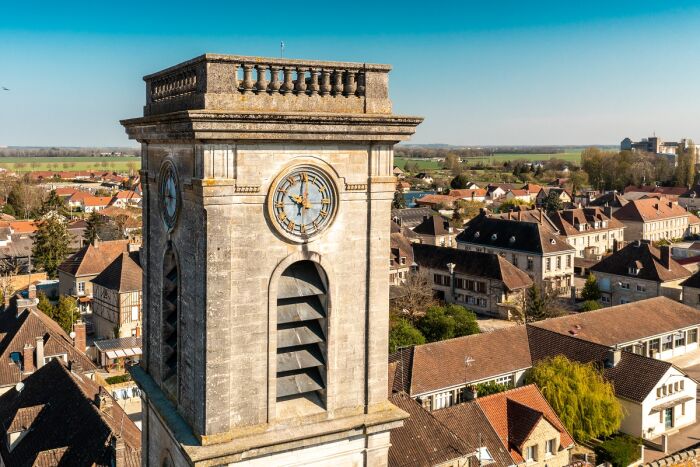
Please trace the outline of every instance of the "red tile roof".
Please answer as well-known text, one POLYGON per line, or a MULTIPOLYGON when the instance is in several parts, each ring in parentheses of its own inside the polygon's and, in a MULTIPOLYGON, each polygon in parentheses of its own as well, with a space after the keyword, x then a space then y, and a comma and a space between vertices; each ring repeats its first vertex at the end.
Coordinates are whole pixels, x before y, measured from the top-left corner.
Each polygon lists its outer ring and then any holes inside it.
POLYGON ((616 211, 613 215, 616 219, 623 221, 627 221, 646 222, 684 216, 688 215, 687 211, 682 207, 675 203, 663 199, 645 198, 631 201, 616 211))
POLYGON ((94 206, 96 207, 101 206, 105 206, 109 205, 112 200, 112 197, 104 197, 88 196, 83 201, 84 206, 94 206))
POLYGON ((58 269, 71 275, 75 276, 96 275, 100 273, 120 255, 124 252, 128 251, 129 240, 115 240, 111 241, 102 241, 97 243, 97 245, 89 244, 82 248, 63 262, 58 269))

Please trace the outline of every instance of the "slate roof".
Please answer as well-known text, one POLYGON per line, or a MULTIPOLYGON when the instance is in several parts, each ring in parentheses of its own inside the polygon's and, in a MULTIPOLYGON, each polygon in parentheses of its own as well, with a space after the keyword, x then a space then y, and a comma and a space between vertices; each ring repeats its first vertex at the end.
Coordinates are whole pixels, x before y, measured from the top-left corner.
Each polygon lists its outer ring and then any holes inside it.
POLYGON ((629 201, 630 202, 616 211, 613 215, 616 219, 623 221, 646 222, 684 216, 688 215, 687 211, 682 207, 675 203, 664 199, 646 198, 629 201))
POLYGON ((412 230, 416 234, 433 236, 449 234, 451 229, 447 220, 443 219, 440 215, 435 214, 426 218, 412 230))
POLYGON ((672 195, 679 196, 689 191, 684 187, 666 187, 658 186, 652 185, 654 186, 628 186, 624 188, 624 194, 631 193, 639 192, 648 193, 655 193, 672 195))
POLYGON ((393 220, 402 226, 412 227, 419 224, 427 216, 431 216, 435 213, 430 207, 418 207, 416 208, 392 209, 391 214, 393 220))
POLYGON ((413 244, 413 254, 414 260, 420 267, 424 267, 447 271, 447 263, 455 263, 455 272, 466 275, 501 281, 508 290, 517 290, 532 286, 532 280, 525 272, 514 266, 504 258, 496 254, 470 251, 453 248, 436 246, 424 244, 413 244))
POLYGON ((471 448, 466 442, 458 437, 419 404, 404 393, 397 393, 390 396, 390 401, 399 408, 409 413, 410 417, 404 421, 403 426, 391 430, 391 445, 389 449, 389 466, 396 467, 429 467, 456 459, 465 457, 474 452, 476 448, 471 448))
POLYGON ((685 287, 698 288, 700 289, 700 270, 681 283, 681 286, 685 287))
POLYGON ((142 269, 138 263, 138 256, 127 252, 123 252, 92 281, 93 285, 98 285, 121 293, 138 291, 142 291, 142 269))
POLYGON ((566 449, 574 446, 573 439, 535 385, 528 385, 488 396, 478 398, 474 401, 481 409, 498 435, 504 445, 508 447, 511 456, 515 463, 520 463, 524 461, 522 454, 523 444, 540 421, 545 420, 560 432, 560 449, 566 449))
POLYGON ((100 241, 97 245, 89 244, 82 248, 63 262, 58 268, 59 270, 75 276, 96 275, 100 273, 120 255, 124 252, 128 250, 128 240, 114 240, 112 241, 100 241))
POLYGON ((587 312, 574 314, 535 322, 532 326, 550 330, 561 334, 574 336, 579 339, 608 346, 613 346, 671 332, 692 326, 700 325, 700 310, 665 297, 661 296, 648 299, 587 312))
POLYGON ((0 441, 0 453, 6 464, 19 467, 66 465, 75 466, 113 466, 114 454, 111 441, 113 436, 118 436, 125 444, 125 465, 129 467, 140 466, 141 432, 112 397, 103 390, 103 396, 112 402, 110 410, 100 410, 95 403, 100 389, 93 381, 69 371, 60 361, 55 359, 24 380, 24 389, 19 393, 13 388, 0 397, 0 424, 4 439, 0 441), (6 442, 8 425, 14 422, 18 416, 24 418, 23 422, 31 425, 29 430, 10 453, 6 442))
POLYGON ((672 258, 669 259, 669 267, 664 266, 661 251, 648 242, 632 242, 616 252, 602 259, 595 265, 591 267, 591 271, 659 282, 664 282, 682 279, 690 276, 692 273, 672 258), (637 275, 630 274, 629 269, 633 265, 639 270, 637 275))
POLYGON ((13 385, 24 377, 19 368, 16 364, 10 364, 10 354, 14 352, 22 353, 25 344, 36 345, 36 338, 42 336, 44 343, 44 355, 48 356, 66 354, 68 359, 76 368, 85 371, 93 371, 97 369, 88 357, 74 347, 72 340, 58 324, 39 310, 31 308, 21 311, 18 317, 16 305, 11 305, 8 309, 0 314, 0 386, 13 385))
POLYGON ((464 226, 464 230, 456 238, 458 242, 473 244, 502 249, 529 252, 537 254, 572 252, 576 250, 553 230, 543 223, 512 220, 487 216, 484 212, 472 219, 464 226))
POLYGON ((619 208, 629 203, 629 201, 616 192, 608 192, 596 198, 587 204, 588 206, 599 207, 604 207, 606 206, 619 208))

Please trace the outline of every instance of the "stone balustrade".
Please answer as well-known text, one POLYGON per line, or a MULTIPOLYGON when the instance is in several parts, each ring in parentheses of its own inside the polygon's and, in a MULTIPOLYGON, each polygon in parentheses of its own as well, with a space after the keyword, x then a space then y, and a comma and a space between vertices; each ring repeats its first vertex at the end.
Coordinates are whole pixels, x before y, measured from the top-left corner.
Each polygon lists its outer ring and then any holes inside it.
POLYGON ((388 95, 388 81, 389 65, 284 59, 207 54, 143 78, 147 84, 147 102, 144 112, 145 116, 184 110, 193 110, 293 112, 389 114, 392 108, 388 95))

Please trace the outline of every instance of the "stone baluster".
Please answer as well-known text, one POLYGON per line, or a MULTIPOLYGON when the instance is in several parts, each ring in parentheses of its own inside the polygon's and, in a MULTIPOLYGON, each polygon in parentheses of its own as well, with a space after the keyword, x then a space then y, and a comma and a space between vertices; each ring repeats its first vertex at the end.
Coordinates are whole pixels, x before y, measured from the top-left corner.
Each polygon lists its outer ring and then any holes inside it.
POLYGON ((333 78, 332 95, 342 95, 343 89, 343 74, 342 70, 334 70, 333 78))
POLYGON ((364 96, 365 94, 366 86, 365 77, 365 73, 363 72, 359 72, 357 78, 357 84, 356 95, 359 96, 364 96))
POLYGON ((240 83, 238 79, 238 74, 239 66, 238 64, 234 64, 233 69, 233 75, 232 79, 233 83, 233 89, 238 90, 240 85, 240 83))
POLYGON ((297 69, 297 78, 295 82, 295 90, 297 94, 304 94, 307 88, 306 81, 306 74, 307 68, 299 67, 297 69))
POLYGON ((332 90, 330 76, 331 71, 324 69, 321 72, 321 77, 320 92, 321 96, 325 96, 329 94, 332 90))
POLYGON ((284 76, 284 81, 281 87, 281 92, 284 94, 292 92, 294 89, 294 85, 292 77, 293 68, 284 66, 283 70, 284 76))
POLYGON ((348 70, 345 75, 345 81, 343 93, 346 96, 350 96, 354 95, 356 90, 357 86, 355 79, 356 71, 352 71, 348 70))
POLYGON ((252 77, 253 64, 244 64, 243 67, 244 73, 243 80, 242 85, 243 83, 243 93, 247 93, 252 91, 255 83, 252 77))
POLYGON ((310 72, 310 80, 308 88, 311 95, 315 95, 318 94, 320 88, 319 83, 319 70, 311 67, 310 72))
POLYGON ((270 68, 271 79, 268 85, 268 91, 275 93, 279 91, 282 84, 279 80, 279 73, 280 67, 272 65, 270 68))
POLYGON ((266 79, 266 75, 267 65, 259 64, 255 67, 257 71, 257 81, 255 85, 257 92, 263 92, 267 91, 268 83, 266 79))

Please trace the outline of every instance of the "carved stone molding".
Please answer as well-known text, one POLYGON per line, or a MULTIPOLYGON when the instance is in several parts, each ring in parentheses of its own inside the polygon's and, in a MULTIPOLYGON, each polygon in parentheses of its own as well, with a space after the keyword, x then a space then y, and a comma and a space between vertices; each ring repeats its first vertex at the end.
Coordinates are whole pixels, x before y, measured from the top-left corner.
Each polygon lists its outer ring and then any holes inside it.
POLYGON ((235 192, 238 193, 257 193, 261 190, 259 185, 236 185, 235 188, 235 192))
POLYGON ((345 186, 345 190, 348 191, 366 191, 367 189, 367 184, 347 184, 346 182, 345 186))

